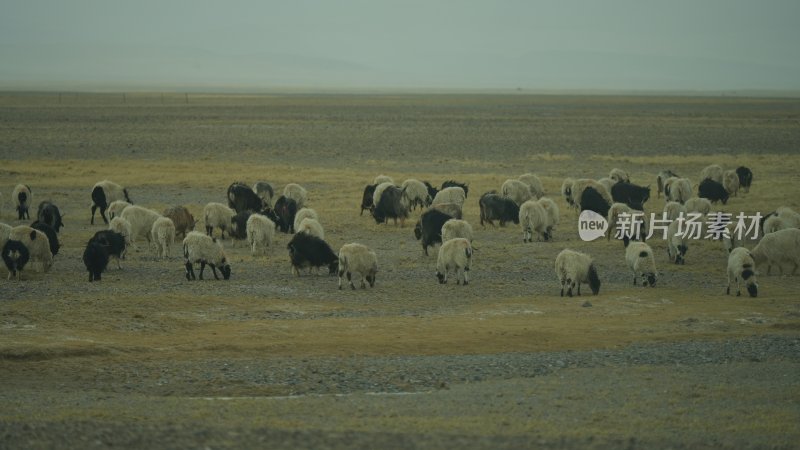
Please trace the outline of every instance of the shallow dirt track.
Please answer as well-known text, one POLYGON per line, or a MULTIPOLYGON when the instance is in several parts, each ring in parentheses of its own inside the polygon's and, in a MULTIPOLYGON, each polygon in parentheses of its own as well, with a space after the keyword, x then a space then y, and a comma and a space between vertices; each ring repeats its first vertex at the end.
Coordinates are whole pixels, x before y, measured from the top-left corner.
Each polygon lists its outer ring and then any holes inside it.
POLYGON ((800 276, 759 274, 759 298, 724 296, 726 253, 719 241, 692 241, 684 267, 669 263, 662 239, 651 240, 660 274, 656 289, 633 287, 620 242, 582 242, 577 235, 577 215, 558 194, 564 176, 602 178, 614 167, 626 169, 635 183, 654 185, 647 212, 660 212, 665 202, 655 194, 655 174, 667 167, 696 182, 706 164, 747 165, 756 174, 753 189, 717 207, 726 212, 764 213, 785 205, 800 211, 795 175, 800 168, 800 104, 797 100, 732 98, 578 97, 510 95, 331 95, 191 96, 127 95, 62 95, 0 93, 0 222, 18 225, 8 194, 19 181, 32 185, 35 203, 48 198, 66 212, 61 250, 48 274, 29 266, 20 282, 0 279, 0 448, 222 448, 796 448, 800 438, 800 276), (100 283, 90 283, 80 258, 87 240, 103 225, 89 225, 90 186, 105 177, 127 186, 135 203, 160 211, 173 204, 185 204, 200 221, 206 202, 225 202, 225 189, 234 180, 271 182, 278 190, 291 181, 306 186, 332 248, 358 240, 378 253, 379 271, 375 289, 337 291, 335 278, 321 272, 292 277, 285 248, 290 236, 278 233, 266 256, 252 256, 245 244, 224 240, 233 270, 232 280, 186 282, 178 242, 167 260, 158 260, 143 241, 117 269, 113 261, 100 283), (412 232, 418 209, 403 226, 381 225, 358 213, 362 188, 378 174, 391 175, 397 183, 412 177, 438 184, 450 178, 470 183, 464 214, 477 233, 470 286, 438 285, 434 274, 437 246, 426 258, 412 232), (520 226, 480 227, 477 198, 526 171, 538 174, 562 211, 554 241, 523 244, 520 226), (599 296, 561 298, 552 263, 563 247, 589 252, 595 259, 603 284, 599 296))

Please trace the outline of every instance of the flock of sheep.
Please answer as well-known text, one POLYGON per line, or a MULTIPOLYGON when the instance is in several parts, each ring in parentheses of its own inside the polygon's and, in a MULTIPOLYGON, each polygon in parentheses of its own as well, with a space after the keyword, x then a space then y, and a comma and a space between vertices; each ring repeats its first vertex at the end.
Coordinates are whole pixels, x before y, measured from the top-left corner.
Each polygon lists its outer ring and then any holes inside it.
MULTIPOLYGON (((221 240, 212 237, 216 228, 233 239, 246 240, 253 255, 265 254, 277 231, 294 234, 287 245, 293 273, 298 276, 300 269, 327 266, 330 274, 338 274, 340 290, 346 281, 355 290, 354 276, 360 276, 360 287, 374 286, 378 266, 376 253, 360 243, 345 244, 336 253, 325 240, 324 229, 315 210, 307 206, 308 193, 302 186, 290 182, 273 204, 274 191, 270 183, 260 182, 251 187, 237 181, 227 188, 227 204, 212 202, 203 207, 204 232, 194 231, 196 220, 185 206, 174 206, 161 213, 132 203, 126 188, 105 179, 92 188, 91 224, 98 209, 108 229, 98 231, 87 243, 82 257, 91 281, 100 280, 111 258, 124 259, 128 248, 146 240, 158 257, 167 258, 175 239, 181 237, 186 280, 203 279, 204 268, 209 265, 215 278, 230 279, 231 269, 221 240), (200 270, 197 276, 193 267, 199 263, 200 270)), ((457 284, 467 285, 473 251, 473 229, 461 214, 469 191, 469 185, 448 180, 439 188, 412 178, 398 185, 389 176, 381 175, 363 189, 361 215, 367 209, 378 224, 399 219, 401 227, 414 208, 423 209, 413 230, 427 256, 428 247, 440 244, 435 272, 440 283, 446 283, 449 273, 455 273, 457 284)), ((668 220, 667 243, 669 258, 676 263, 684 263, 688 244, 687 237, 678 232, 679 219, 686 214, 709 215, 713 204, 750 190, 753 172, 744 167, 726 171, 716 164, 703 168, 695 197, 691 181, 667 170, 657 174, 658 197, 664 194, 667 201, 662 216, 668 220)), ((560 217, 559 206, 547 196, 539 177, 529 173, 504 182, 499 191, 487 191, 479 199, 481 225, 512 222, 520 225, 524 242, 551 240, 560 217)), ((762 225, 763 237, 751 251, 737 245, 734 239, 725 239, 728 250, 728 294, 734 281, 739 295, 743 284, 751 296, 757 296, 756 267, 791 266, 794 275, 800 262, 800 215, 785 206, 765 216, 762 225)), ((560 191, 567 205, 580 211, 591 210, 609 219, 609 239, 621 218, 643 212, 651 189, 632 184, 626 171, 614 168, 606 179, 565 179, 560 191)), ((0 248, 10 278, 18 278, 28 262, 38 262, 46 273, 59 249, 58 234, 63 225, 59 208, 48 201, 40 202, 33 224, 13 226, 0 223, 0 248)), ((601 282, 591 255, 565 248, 555 259, 555 270, 563 295, 581 294, 581 284, 588 284, 594 295, 599 293, 601 282)), ((633 285, 656 286, 657 272, 652 248, 644 240, 645 233, 617 236, 625 241, 625 260, 633 275, 633 285)), ((30 187, 19 183, 11 195, 20 221, 29 220, 32 195, 30 187)))

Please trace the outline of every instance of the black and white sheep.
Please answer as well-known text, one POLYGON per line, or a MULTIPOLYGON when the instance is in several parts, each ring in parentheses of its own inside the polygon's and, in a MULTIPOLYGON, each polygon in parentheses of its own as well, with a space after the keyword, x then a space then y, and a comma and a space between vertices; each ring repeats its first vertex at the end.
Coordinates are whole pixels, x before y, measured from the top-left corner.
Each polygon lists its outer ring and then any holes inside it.
POLYGON ((469 283, 468 277, 473 253, 473 249, 469 241, 464 238, 454 238, 443 243, 439 250, 436 267, 436 275, 440 284, 445 284, 450 270, 455 272, 457 280, 457 284, 461 283, 463 277, 463 286, 469 283))
POLYGON ((130 240, 132 244, 136 244, 137 239, 144 237, 149 244, 151 241, 151 233, 154 222, 162 216, 156 211, 136 205, 130 205, 123 210, 120 216, 131 224, 131 233, 130 240))
POLYGON ((700 180, 710 179, 718 183, 722 184, 722 180, 724 172, 724 170, 721 166, 716 164, 712 164, 702 169, 700 176, 700 180))
POLYGON ((592 259, 589 255, 569 249, 563 249, 557 256, 555 262, 555 272, 562 288, 560 294, 563 298, 566 288, 566 292, 569 297, 573 297, 573 290, 577 285, 577 295, 581 296, 580 287, 582 283, 588 284, 594 295, 598 295, 601 284, 596 268, 592 259))
POLYGON ((752 183, 753 179, 753 175, 752 171, 748 168, 744 166, 741 166, 736 169, 737 176, 738 174, 740 186, 745 193, 748 193, 752 183))
POLYGON ((93 239, 88 241, 83 254, 82 259, 89 274, 89 282, 97 281, 101 281, 101 277, 102 273, 107 267, 109 260, 108 246, 99 241, 93 239))
POLYGON ((193 231, 196 224, 196 220, 189 210, 183 206, 177 205, 164 209, 163 216, 171 219, 175 227, 175 235, 176 237, 184 238, 189 231, 193 231))
POLYGON ((91 209, 91 224, 94 224, 94 214, 99 207, 101 216, 107 225, 109 220, 106 216, 105 212, 111 202, 118 200, 123 200, 130 204, 134 203, 130 199, 127 189, 114 182, 107 180, 103 180, 94 185, 91 192, 91 196, 93 203, 91 209))
POLYGON ((429 206, 432 202, 433 198, 430 195, 426 185, 421 181, 412 178, 404 181, 400 187, 404 189, 404 194, 406 203, 411 209, 415 209, 417 207, 423 208, 429 206))
POLYGON ((740 185, 739 179, 738 175, 735 170, 728 170, 723 173, 723 177, 722 184, 723 186, 730 196, 737 196, 740 185))
POLYGON ((28 185, 21 184, 17 184, 14 188, 11 195, 13 203, 18 214, 18 220, 30 219, 29 209, 33 199, 31 190, 28 185))
POLYGON ((23 225, 12 227, 8 240, 20 241, 28 250, 30 255, 30 262, 36 261, 40 263, 43 272, 49 271, 53 264, 53 255, 50 249, 50 242, 46 234, 29 226, 23 225))
POLYGON ((726 294, 730 296, 731 283, 735 281, 737 286, 737 296, 741 296, 741 283, 745 284, 748 292, 751 297, 757 297, 758 293, 758 287, 755 269, 756 271, 755 261, 748 250, 742 247, 738 247, 731 251, 728 258, 727 271, 728 282, 726 294))
POLYGON ((428 252, 427 247, 442 243, 442 228, 445 223, 454 218, 434 208, 430 208, 421 215, 419 220, 415 223, 414 234, 416 239, 421 241, 424 254, 427 256, 428 252))
MULTIPOLYGON (((372 211, 372 215, 377 224, 386 223, 389 219, 393 219, 396 226, 399 219, 400 225, 403 228, 405 220, 409 215, 408 207, 403 200, 404 190, 393 185, 388 185, 382 192, 372 211)), ((379 191, 376 188, 376 193, 379 191)))
MULTIPOLYGON (((277 219, 276 223, 282 233, 290 233, 294 232, 293 226, 295 217, 299 207, 294 199, 281 195, 276 201, 273 211, 277 219)), ((272 221, 276 221, 274 217, 272 221)))
POLYGON ((637 279, 641 279, 643 287, 649 286, 654 287, 657 280, 657 274, 653 252, 651 247, 647 244, 643 242, 627 242, 626 253, 625 255, 628 266, 632 271, 634 275, 633 284, 637 285, 637 279))
POLYGON ((494 221, 498 219, 500 226, 504 226, 508 222, 513 222, 519 225, 519 206, 511 199, 500 196, 494 190, 483 194, 479 199, 480 217, 480 223, 483 227, 485 222, 489 223, 490 225, 494 226, 494 221))
POLYGON ((765 235, 761 240, 750 252, 750 253, 758 267, 767 267, 767 275, 770 275, 772 265, 777 265, 782 275, 785 265, 792 265, 791 275, 795 274, 800 263, 800 229, 796 228, 787 228, 765 235))
POLYGON ((168 258, 169 256, 170 248, 174 242, 176 232, 176 228, 171 218, 161 216, 156 220, 151 227, 151 241, 154 245, 157 257, 164 258, 168 258))
POLYGON ((338 265, 338 256, 326 241, 315 236, 305 233, 296 233, 287 245, 291 262, 293 275, 298 276, 301 268, 308 267, 310 272, 311 268, 318 268, 324 266, 328 266, 330 276, 337 273, 338 265))
POLYGON ((545 191, 541 180, 538 176, 532 173, 526 173, 519 176, 518 180, 528 185, 531 194, 537 198, 541 198, 545 195, 545 191))
POLYGON ((443 242, 456 238, 463 238, 468 239, 471 243, 473 240, 473 230, 471 226, 467 221, 459 219, 450 219, 443 224, 441 231, 441 238, 443 242))
POLYGON ((16 278, 19 282, 21 275, 21 273, 30 258, 30 253, 27 247, 22 242, 14 240, 7 240, 0 246, 2 253, 2 258, 8 271, 8 279, 16 278))
POLYGON ((520 206, 534 197, 528 185, 528 184, 516 179, 507 179, 502 185, 500 191, 503 197, 510 199, 520 206))
POLYGON ((63 226, 63 216, 56 205, 49 201, 41 201, 38 207, 37 214, 37 222, 48 224, 58 234, 63 226))
POLYGON ((681 225, 680 221, 675 220, 668 225, 667 232, 667 247, 669 259, 676 264, 685 264, 685 259, 688 248, 688 237, 684 230, 678 231, 681 225))
POLYGON ((183 239, 183 247, 184 263, 186 274, 186 279, 190 281, 196 279, 193 267, 193 264, 199 262, 200 268, 199 279, 203 280, 203 272, 206 265, 210 266, 214 275, 215 279, 220 280, 216 269, 219 268, 224 280, 228 280, 231 275, 231 268, 228 262, 222 243, 211 237, 200 232, 192 231, 183 239))
MULTIPOLYGON (((98 242, 106 247, 106 251, 109 257, 113 257, 117 260, 118 269, 121 269, 121 265, 120 260, 124 258, 127 249, 128 243, 122 234, 111 229, 96 232, 90 240, 98 242)), ((116 220, 121 220, 121 218, 112 219, 112 223, 116 220)))
POLYGON ((206 204, 203 210, 204 223, 206 234, 209 236, 213 236, 213 228, 220 228, 222 240, 225 236, 225 231, 229 229, 231 225, 231 221, 235 215, 235 211, 224 204, 215 202, 211 202, 206 204))
POLYGON ((537 233, 543 241, 547 241, 551 238, 552 226, 550 222, 550 216, 538 201, 534 200, 529 200, 520 205, 519 216, 519 222, 523 232, 523 242, 533 242, 533 232, 537 233))
POLYGON ((667 179, 675 177, 675 178, 679 178, 679 175, 668 169, 663 171, 659 172, 656 178, 657 184, 657 198, 660 198, 662 193, 664 193, 665 184, 667 179))
POLYGON ((308 201, 308 193, 306 189, 300 185, 296 183, 289 183, 284 187, 283 196, 288 198, 293 199, 296 203, 298 209, 303 208, 308 201))
POLYGON ((260 199, 261 199, 263 207, 267 208, 271 208, 272 204, 272 199, 274 196, 274 191, 273 187, 270 183, 262 181, 254 183, 253 190, 260 199))
POLYGON ((698 197, 705 198, 714 203, 721 201, 723 205, 727 203, 729 196, 728 192, 722 184, 710 178, 705 178, 700 184, 698 188, 698 197))
POLYGON ((246 229, 248 242, 251 248, 252 255, 255 256, 260 248, 262 254, 267 253, 267 247, 271 246, 274 238, 275 230, 275 223, 264 215, 260 214, 253 214, 247 219, 246 229))
POLYGON ((259 211, 264 208, 262 200, 251 187, 241 182, 233 182, 228 188, 227 192, 228 206, 238 213, 245 211, 259 211))
POLYGON ((121 217, 115 217, 109 222, 109 226, 108 230, 113 231, 122 235, 124 240, 125 246, 122 253, 118 256, 121 258, 124 258, 127 247, 131 245, 130 237, 132 232, 130 223, 125 219, 121 217))
POLYGON ((369 283, 370 287, 374 287, 376 276, 378 269, 376 253, 363 244, 355 243, 350 243, 342 246, 339 251, 338 256, 338 289, 342 289, 345 274, 352 289, 356 289, 353 279, 353 274, 358 273, 361 277, 361 281, 360 285, 362 289, 366 289, 366 283, 369 283))
POLYGON ((612 186, 611 192, 613 201, 627 204, 630 207, 641 211, 644 210, 644 203, 647 202, 650 196, 650 186, 644 187, 626 182, 618 182, 612 186))

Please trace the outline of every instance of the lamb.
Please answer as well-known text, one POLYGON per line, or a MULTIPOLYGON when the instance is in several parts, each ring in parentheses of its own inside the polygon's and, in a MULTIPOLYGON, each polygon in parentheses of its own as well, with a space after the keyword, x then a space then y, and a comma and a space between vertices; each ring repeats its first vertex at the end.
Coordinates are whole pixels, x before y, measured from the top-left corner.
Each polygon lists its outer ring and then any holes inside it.
POLYGON ((248 242, 251 247, 252 256, 255 256, 259 247, 264 255, 266 253, 267 247, 271 245, 274 238, 275 228, 275 223, 265 216, 260 214, 253 214, 247 219, 246 229, 248 242))
POLYGON ((711 207, 711 203, 708 199, 699 197, 694 197, 687 200, 684 204, 685 212, 686 214, 693 213, 698 213, 702 215, 706 215, 710 213, 711 207))
POLYGON ((108 219, 111 220, 116 217, 119 217, 122 212, 126 207, 131 206, 131 203, 123 200, 115 200, 109 204, 107 209, 108 215, 108 219))
POLYGON ((647 233, 644 217, 644 213, 640 210, 636 210, 623 203, 613 203, 609 209, 607 217, 608 221, 608 229, 607 240, 610 240, 613 234, 615 239, 622 239, 625 237, 643 241, 647 233), (628 222, 625 227, 624 233, 627 237, 616 232, 621 231, 622 225, 621 217, 624 213, 627 217, 628 222))
POLYGON ((215 239, 200 232, 192 231, 183 239, 183 250, 186 274, 187 281, 196 280, 193 264, 199 262, 200 266, 199 280, 203 280, 203 271, 208 264, 212 269, 215 279, 219 280, 216 269, 219 268, 224 280, 229 280, 231 273, 231 268, 227 261, 227 258, 221 243, 215 239))
POLYGON ((667 179, 672 178, 678 178, 680 176, 670 170, 662 170, 657 176, 657 198, 659 198, 664 191, 665 183, 667 179))
POLYGON ((89 240, 83 254, 82 259, 86 268, 89 273, 89 282, 97 281, 101 281, 101 274, 106 268, 109 261, 108 246, 96 240, 89 240))
POLYGON ((469 281, 468 277, 473 253, 473 249, 468 239, 462 238, 455 238, 445 242, 439 249, 436 268, 437 270, 436 275, 440 284, 446 284, 448 273, 451 269, 455 272, 458 285, 463 277, 463 285, 467 285, 469 281))
MULTIPOLYGON (((128 243, 126 241, 124 236, 120 233, 110 229, 96 232, 89 242, 95 241, 106 247, 106 252, 109 257, 114 256, 117 262, 118 269, 121 269, 120 259, 124 258, 128 243)), ((103 264, 103 269, 106 267, 103 264)), ((122 220, 121 218, 116 218, 122 220)))
POLYGON ((288 198, 295 200, 298 209, 302 208, 308 200, 308 195, 307 190, 298 184, 294 183, 289 183, 284 187, 283 195, 288 198))
POLYGON ((260 181, 255 183, 252 189, 256 194, 262 201, 262 205, 267 208, 270 208, 272 204, 272 199, 274 196, 274 190, 271 184, 267 182, 260 181))
POLYGON ((466 191, 462 187, 456 186, 451 186, 442 189, 437 193, 432 202, 432 206, 444 203, 454 203, 458 205, 462 208, 466 198, 466 191))
POLYGON ((672 201, 668 201, 665 205, 663 210, 664 218, 670 221, 673 221, 677 219, 681 216, 685 216, 687 212, 685 205, 682 205, 678 202, 672 201))
POLYGON ((628 173, 621 169, 615 168, 610 171, 609 176, 611 179, 618 183, 621 182, 630 183, 630 177, 628 173))
POLYGON ((688 238, 685 232, 679 233, 680 221, 675 220, 667 227, 667 247, 669 259, 676 264, 685 264, 685 256, 688 250, 688 238))
POLYGON ((157 256, 160 257, 167 258, 169 255, 170 246, 173 244, 176 233, 176 228, 173 222, 170 218, 161 216, 153 224, 151 230, 151 239, 155 246, 157 256))
POLYGON ((405 200, 412 210, 418 206, 421 208, 429 206, 432 202, 432 198, 429 194, 427 187, 424 183, 416 179, 407 179, 402 183, 401 187, 404 188, 404 196, 405 200))
POLYGON ((118 200, 124 200, 130 204, 134 203, 130 199, 127 189, 115 183, 108 180, 104 180, 95 184, 92 189, 91 196, 93 203, 91 209, 92 214, 91 219, 91 224, 94 224, 94 218, 95 212, 99 207, 101 216, 107 225, 109 220, 106 217, 105 212, 111 202, 118 200))
POLYGON ((740 186, 745 193, 748 193, 753 180, 753 175, 752 171, 748 168, 744 166, 741 166, 736 169, 736 172, 739 178, 740 186))
POLYGON ((204 208, 203 212, 206 234, 209 236, 213 236, 213 228, 220 228, 222 240, 224 239, 226 230, 230 227, 232 218, 236 215, 235 211, 222 203, 210 202, 204 208))
POLYGON ((628 242, 626 249, 626 260, 630 269, 633 271, 634 275, 633 285, 637 285, 637 278, 641 278, 643 288, 648 286, 654 287, 656 283, 656 268, 652 249, 649 245, 643 242, 628 242))
POLYGON ((709 178, 705 178, 700 184, 698 188, 698 197, 709 199, 713 204, 720 200, 723 204, 726 204, 729 198, 728 192, 722 184, 709 178))
POLYGON ((793 266, 791 274, 795 274, 800 263, 800 229, 796 228, 788 228, 765 235, 761 240, 750 252, 751 255, 757 266, 762 267, 766 264, 767 270, 767 275, 770 275, 772 265, 777 265, 782 275, 783 273, 783 265, 790 264, 793 266))
POLYGON ((132 233, 131 226, 130 222, 125 219, 121 217, 115 217, 110 221, 108 229, 115 232, 120 234, 123 237, 125 245, 122 252, 119 254, 119 258, 124 258, 126 253, 127 247, 131 245, 130 237, 132 233))
POLYGON ((28 249, 30 256, 30 262, 37 261, 41 263, 42 271, 47 273, 53 264, 53 256, 50 247, 50 241, 44 233, 29 226, 21 225, 12 228, 9 234, 8 241, 19 241, 28 249))
POLYGON ((300 222, 296 231, 298 233, 304 233, 312 235, 324 240, 324 230, 322 226, 319 221, 310 217, 306 217, 300 222))
POLYGON ((528 200, 520 206, 519 217, 519 221, 523 231, 523 242, 533 242, 533 232, 535 232, 546 241, 550 239, 552 230, 552 225, 550 222, 549 214, 545 210, 540 203, 534 200, 528 200))
POLYGON ((30 253, 26 246, 19 241, 13 240, 6 240, 0 247, 2 254, 2 258, 8 271, 8 279, 16 278, 19 282, 21 275, 21 273, 30 258, 30 253))
POLYGON ((716 164, 712 164, 702 169, 700 176, 700 180, 710 179, 717 182, 721 184, 722 182, 724 170, 721 166, 716 164))
POLYGON ((729 255, 727 270, 728 282, 726 294, 730 296, 730 290, 731 282, 735 281, 737 285, 737 296, 741 296, 741 282, 745 284, 750 297, 757 297, 758 293, 758 286, 755 271, 755 262, 749 251, 741 246, 732 250, 729 255))
POLYGON ((510 199, 520 206, 533 197, 533 196, 528 185, 518 180, 512 179, 508 179, 503 183, 500 191, 503 197, 510 199))
POLYGON ((287 245, 292 266, 292 272, 295 276, 299 276, 299 269, 307 266, 310 272, 312 267, 318 268, 326 264, 329 269, 329 275, 333 275, 337 273, 338 265, 338 257, 327 242, 315 236, 305 233, 296 233, 287 245))
POLYGON ((532 195, 538 198, 544 197, 545 193, 542 182, 538 176, 529 172, 518 177, 518 180, 526 184, 529 188, 532 195))
POLYGON ((451 239, 458 238, 464 238, 470 241, 470 244, 473 240, 473 230, 470 224, 466 220, 452 219, 446 221, 442 227, 441 232, 442 241, 445 242, 451 239))
POLYGON ((63 226, 63 217, 58 207, 50 201, 41 201, 38 207, 37 214, 37 222, 45 223, 51 227, 58 234, 63 226))
POLYGON ((519 206, 513 200, 499 196, 495 191, 490 191, 483 194, 479 199, 480 215, 480 223, 483 227, 485 221, 494 226, 494 220, 500 220, 500 226, 504 226, 507 222, 512 221, 517 225, 519 222, 519 206))
POLYGON ((181 238, 184 238, 189 231, 193 231, 196 224, 196 220, 186 207, 177 205, 164 210, 163 216, 171 219, 175 227, 175 236, 178 237, 179 233, 181 238))
POLYGON ((675 201, 684 205, 692 196, 691 182, 685 178, 674 178, 676 179, 669 178, 665 186, 665 197, 670 201, 675 201))
POLYGON ((393 185, 395 185, 394 180, 389 176, 381 174, 381 175, 376 176, 373 181, 373 184, 378 185, 382 184, 383 183, 389 183, 393 185))
POLYGON ((28 185, 18 184, 14 188, 11 195, 13 204, 18 213, 18 220, 30 219, 29 208, 32 203, 33 199, 30 187, 28 185))
POLYGON ((308 218, 313 219, 318 221, 319 219, 318 215, 314 209, 305 207, 298 210, 294 217, 293 226, 295 232, 299 232, 300 224, 304 218, 308 218))
POLYGON ((151 231, 154 223, 161 215, 156 211, 136 205, 132 205, 125 208, 119 216, 129 222, 131 226, 131 232, 130 241, 135 244, 137 238, 144 237, 148 242, 151 242, 151 231))
POLYGON ((728 170, 723 173, 723 178, 722 182, 723 186, 730 196, 737 196, 740 184, 738 175, 735 170, 728 170))
POLYGON ((342 246, 339 251, 338 256, 338 289, 342 289, 344 275, 346 274, 348 282, 354 291, 356 288, 352 279, 353 273, 357 273, 361 275, 361 288, 365 290, 367 281, 372 288, 376 280, 376 274, 378 270, 376 253, 366 246, 358 243, 350 243, 342 246))
POLYGON ((568 297, 573 297, 573 289, 577 286, 577 295, 581 295, 580 289, 581 283, 588 283, 591 290, 594 295, 598 295, 601 284, 596 268, 592 259, 589 255, 569 249, 564 249, 558 255, 555 261, 555 271, 561 285, 561 292, 560 294, 563 298, 566 288, 568 297))

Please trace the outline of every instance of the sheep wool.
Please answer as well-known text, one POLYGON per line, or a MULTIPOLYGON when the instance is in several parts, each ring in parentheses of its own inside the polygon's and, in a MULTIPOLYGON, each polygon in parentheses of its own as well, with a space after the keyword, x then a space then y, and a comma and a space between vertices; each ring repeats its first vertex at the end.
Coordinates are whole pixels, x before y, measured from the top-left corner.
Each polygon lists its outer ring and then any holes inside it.
POLYGON ((205 206, 203 212, 206 234, 209 236, 213 236, 213 228, 220 228, 221 232, 221 236, 224 240, 225 231, 229 229, 231 225, 231 221, 235 215, 235 211, 224 204, 215 202, 211 202, 205 206))
POLYGON ((744 284, 748 292, 751 297, 757 297, 758 293, 758 286, 755 272, 756 268, 754 259, 748 251, 744 247, 739 247, 732 250, 729 254, 727 270, 728 282, 726 294, 730 296, 730 291, 731 283, 735 281, 737 288, 737 296, 741 296, 741 284, 744 284))
POLYGON ((151 231, 154 223, 161 215, 156 211, 136 205, 130 205, 123 210, 120 216, 131 224, 131 234, 130 239, 133 244, 137 239, 143 237, 149 242, 151 242, 151 231))
POLYGON ((321 224, 315 219, 308 217, 300 222, 298 227, 295 233, 305 233, 319 238, 324 240, 324 230, 321 224))
POLYGON ((538 234, 542 240, 546 241, 550 239, 550 231, 552 227, 550 221, 549 216, 541 204, 534 200, 525 201, 520 207, 519 216, 519 221, 523 231, 523 242, 533 242, 533 233, 538 234))
POLYGON ((298 209, 302 208, 306 204, 308 200, 308 194, 307 190, 300 185, 295 183, 289 183, 284 187, 283 195, 288 198, 295 200, 298 209))
POLYGON ((581 283, 589 284, 590 288, 595 296, 599 293, 601 283, 595 266, 592 259, 589 255, 569 249, 563 249, 557 256, 555 263, 555 271, 561 286, 561 296, 563 297, 566 289, 567 296, 573 297, 573 290, 577 285, 577 295, 581 295, 580 288, 581 283))
POLYGON ((159 217, 153 224, 151 231, 151 240, 155 247, 156 253, 158 257, 167 258, 169 255, 170 248, 174 241, 176 230, 174 223, 169 217, 159 217))
POLYGON ((750 252, 755 264, 760 267, 767 266, 767 275, 770 275, 772 265, 777 265, 782 275, 785 266, 792 266, 791 274, 795 275, 800 264, 800 229, 796 228, 787 228, 765 235, 761 240, 750 252))
POLYGON ((466 198, 466 194, 463 188, 456 186, 450 186, 452 187, 447 187, 438 192, 432 202, 432 205, 437 205, 445 203, 455 203, 462 209, 466 198))
POLYGON ((203 272, 206 265, 209 265, 212 269, 215 279, 219 279, 216 268, 218 268, 226 281, 230 278, 231 270, 221 242, 211 237, 199 232, 194 231, 189 233, 183 241, 183 250, 186 275, 187 280, 194 280, 196 279, 192 264, 199 262, 201 267, 198 279, 203 280, 203 272))
POLYGON ((502 196, 510 199, 518 205, 521 205, 534 197, 528 185, 521 181, 514 179, 508 179, 502 184, 500 192, 502 196))
POLYGON ((528 185, 530 191, 533 196, 540 198, 544 196, 545 192, 541 179, 537 175, 529 173, 518 176, 518 180, 528 185))
POLYGON ((468 273, 470 268, 473 251, 472 247, 468 240, 463 238, 454 238, 444 243, 439 249, 436 268, 437 270, 436 274, 440 284, 446 284, 448 273, 451 269, 456 273, 457 280, 458 285, 463 277, 463 285, 468 285, 468 273))
POLYGON ((48 272, 53 264, 53 256, 50 249, 50 244, 48 238, 44 233, 29 226, 21 225, 12 228, 8 237, 8 241, 19 241, 28 249, 31 262, 36 261, 41 264, 42 272, 48 272))
POLYGON ((451 239, 458 238, 464 238, 472 242, 473 238, 473 230, 471 226, 467 221, 458 219, 450 219, 444 223, 441 230, 442 236, 442 242, 445 242, 451 239))
POLYGON ((366 283, 369 283, 370 287, 374 287, 376 276, 378 269, 376 254, 365 245, 357 243, 350 243, 342 246, 339 251, 338 256, 338 289, 342 289, 345 274, 352 290, 356 289, 353 279, 353 274, 357 273, 361 276, 361 281, 360 285, 362 289, 366 289, 366 283))
POLYGON ((253 214, 248 219, 246 225, 246 230, 248 242, 251 248, 252 255, 255 256, 259 251, 264 255, 267 251, 267 247, 271 246, 274 238, 275 230, 275 223, 265 216, 258 214, 253 214))
POLYGON ((701 181, 705 179, 710 179, 722 184, 723 178, 724 170, 721 166, 716 164, 712 164, 702 169, 700 176, 701 181))
POLYGON ((637 285, 637 279, 641 279, 643 287, 649 286, 654 287, 656 283, 657 275, 653 252, 650 246, 643 242, 630 242, 626 249, 626 260, 629 267, 632 271, 634 275, 633 285, 637 285))
POLYGON ((293 226, 296 233, 300 229, 300 225, 303 219, 308 218, 313 219, 318 221, 319 219, 317 212, 313 208, 304 207, 306 208, 299 209, 296 214, 294 220, 293 226))

